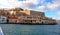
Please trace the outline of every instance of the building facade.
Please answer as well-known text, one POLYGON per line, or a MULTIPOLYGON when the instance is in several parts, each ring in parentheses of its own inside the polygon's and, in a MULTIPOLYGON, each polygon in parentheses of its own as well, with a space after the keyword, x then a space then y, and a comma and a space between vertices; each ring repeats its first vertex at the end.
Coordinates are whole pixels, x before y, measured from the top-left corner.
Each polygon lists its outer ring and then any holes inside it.
POLYGON ((24 10, 20 8, 15 8, 15 9, 8 10, 6 11, 6 10, 4 11, 2 10, 2 11, 0 11, 0 12, 2 12, 0 15, 6 16, 9 23, 47 23, 48 24, 48 23, 56 23, 56 20, 53 19, 51 18, 49 18, 45 16, 44 12, 33 11, 33 10, 24 10), (3 12, 2 11, 3 11, 3 12))

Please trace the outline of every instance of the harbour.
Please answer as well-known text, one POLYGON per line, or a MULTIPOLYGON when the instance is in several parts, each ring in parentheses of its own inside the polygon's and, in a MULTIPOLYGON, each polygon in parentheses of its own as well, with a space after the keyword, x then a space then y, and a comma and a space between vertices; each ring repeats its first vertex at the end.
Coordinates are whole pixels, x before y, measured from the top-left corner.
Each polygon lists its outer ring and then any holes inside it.
POLYGON ((0 0, 0 35, 60 35, 60 0, 0 0))
POLYGON ((60 35, 60 23, 56 24, 58 25, 27 25, 15 24, 0 24, 1 27, 4 34, 5 35, 60 35))

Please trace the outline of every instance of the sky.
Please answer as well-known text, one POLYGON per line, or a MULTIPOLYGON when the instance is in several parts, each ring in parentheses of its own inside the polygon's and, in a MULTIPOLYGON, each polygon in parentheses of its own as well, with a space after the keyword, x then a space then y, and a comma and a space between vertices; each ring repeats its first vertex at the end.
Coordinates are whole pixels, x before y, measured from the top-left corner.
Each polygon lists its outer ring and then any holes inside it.
POLYGON ((60 0, 0 0, 0 8, 5 8, 9 9, 13 8, 18 7, 25 9, 34 10, 41 12, 44 12, 46 16, 52 18, 56 19, 60 19, 60 0))

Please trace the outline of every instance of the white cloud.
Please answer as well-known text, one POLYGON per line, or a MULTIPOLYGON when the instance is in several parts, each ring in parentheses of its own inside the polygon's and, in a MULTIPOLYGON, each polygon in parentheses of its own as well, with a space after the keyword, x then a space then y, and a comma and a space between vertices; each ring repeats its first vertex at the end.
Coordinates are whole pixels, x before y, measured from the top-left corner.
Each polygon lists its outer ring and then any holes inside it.
POLYGON ((59 5, 57 4, 53 4, 49 3, 48 2, 47 7, 49 10, 54 10, 58 9, 59 5))
POLYGON ((46 12, 47 10, 48 9, 44 6, 40 6, 35 9, 42 12, 46 12))
POLYGON ((60 20, 60 18, 54 18, 52 19, 60 20))
POLYGON ((37 10, 42 11, 44 11, 45 7, 43 6, 39 6, 37 9, 37 10))
POLYGON ((60 0, 54 0, 54 3, 60 4, 60 0))
POLYGON ((21 5, 19 7, 30 9, 32 9, 36 7, 36 5, 32 3, 28 2, 24 2, 19 4, 21 5))
POLYGON ((0 5, 1 3, 0 8, 10 8, 16 7, 18 3, 17 0, 0 0, 0 5), (2 7, 1 6, 2 4, 2 7))
POLYGON ((59 2, 58 4, 59 0, 54 0, 54 3, 53 4, 49 3, 45 3, 43 2, 46 0, 28 0, 24 1, 12 0, 0 0, 0 8, 11 8, 18 7, 30 9, 38 9, 37 10, 41 11, 54 10, 58 9, 60 6, 59 7, 60 3, 59 2), (41 4, 39 3, 44 3, 44 5, 42 4, 42 6, 38 6, 36 5, 41 4), (36 8, 36 6, 38 7, 36 8), (46 7, 47 7, 47 8, 46 9, 46 7))
POLYGON ((28 2, 34 3, 35 4, 39 4, 38 0, 25 0, 28 2))
MULTIPOLYGON (((43 2, 46 0, 42 0, 44 1, 41 0, 42 2, 43 3, 45 4, 42 4, 42 6, 37 7, 37 10, 45 12, 45 11, 49 11, 58 10, 60 9, 60 1, 58 4, 57 1, 54 0, 53 3, 47 2, 49 3, 45 2, 43 2), (54 3, 54 1, 55 1, 55 2, 54 3)), ((59 1, 60 0, 58 0, 58 1, 59 1)))
POLYGON ((60 16, 60 12, 57 12, 57 15, 60 16))
POLYGON ((27 8, 29 9, 30 7, 32 9, 33 8, 38 4, 38 0, 28 0, 24 1, 12 0, 0 0, 0 8, 12 8, 16 7, 27 8))

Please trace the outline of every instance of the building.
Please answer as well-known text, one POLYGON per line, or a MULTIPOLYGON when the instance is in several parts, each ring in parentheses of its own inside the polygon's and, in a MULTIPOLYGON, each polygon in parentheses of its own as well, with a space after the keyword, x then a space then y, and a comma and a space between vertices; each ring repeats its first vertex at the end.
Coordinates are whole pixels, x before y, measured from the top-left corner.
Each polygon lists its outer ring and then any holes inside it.
POLYGON ((3 16, 0 16, 0 23, 6 23, 7 21, 7 17, 3 16))
POLYGON ((33 10, 24 10, 20 8, 11 9, 11 10, 5 10, 5 11, 2 10, 2 11, 0 11, 0 12, 2 12, 3 14, 0 14, 0 15, 3 15, 7 17, 9 23, 34 23, 35 24, 35 23, 40 23, 41 24, 41 23, 44 23, 45 24, 45 23, 48 24, 49 23, 51 24, 51 23, 56 23, 56 20, 52 19, 52 18, 49 18, 45 16, 44 12, 33 11, 33 10), (7 11, 5 12, 5 11, 7 11), (3 11, 3 12, 2 11, 3 11))

